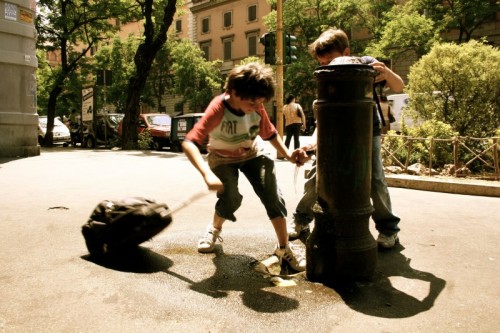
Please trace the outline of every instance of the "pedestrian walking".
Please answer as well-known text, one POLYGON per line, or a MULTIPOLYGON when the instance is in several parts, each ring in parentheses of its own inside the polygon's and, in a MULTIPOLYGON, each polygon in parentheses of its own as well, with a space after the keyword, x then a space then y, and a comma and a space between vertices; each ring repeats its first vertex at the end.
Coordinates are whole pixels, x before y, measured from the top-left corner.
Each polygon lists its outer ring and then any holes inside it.
POLYGON ((285 118, 285 131, 286 137, 285 142, 285 146, 289 148, 292 137, 294 141, 294 149, 298 149, 300 147, 300 143, 299 139, 301 130, 306 130, 306 122, 304 113, 302 108, 300 104, 296 103, 296 99, 294 95, 289 95, 284 103, 286 103, 283 109, 283 113, 285 118))

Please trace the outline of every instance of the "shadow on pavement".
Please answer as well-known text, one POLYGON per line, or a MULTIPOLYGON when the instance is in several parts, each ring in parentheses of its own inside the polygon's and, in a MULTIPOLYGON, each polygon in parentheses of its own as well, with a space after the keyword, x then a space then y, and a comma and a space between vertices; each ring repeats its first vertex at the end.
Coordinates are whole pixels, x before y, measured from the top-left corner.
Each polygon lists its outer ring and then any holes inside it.
POLYGON ((159 272, 166 271, 174 264, 171 260, 144 247, 139 247, 132 249, 101 257, 95 257, 90 255, 85 255, 81 257, 83 259, 104 267, 118 271, 133 273, 144 273, 149 274, 159 272))
POLYGON ((297 300, 264 290, 262 289, 270 287, 270 283, 254 270, 254 265, 257 261, 251 257, 243 255, 225 255, 221 247, 217 245, 213 262, 216 268, 214 275, 207 279, 192 284, 191 289, 215 298, 227 297, 229 291, 242 291, 241 297, 243 304, 257 312, 272 313, 286 312, 298 308, 299 304, 297 300))
POLYGON ((190 284, 190 289, 214 298, 228 297, 228 291, 238 291, 242 292, 241 298, 244 305, 258 312, 273 313, 284 312, 299 308, 299 302, 294 299, 263 290, 270 287, 270 283, 253 269, 257 259, 243 255, 225 255, 221 246, 216 246, 213 259, 216 270, 212 276, 199 282, 194 281, 179 274, 169 271, 169 268, 173 266, 173 261, 160 254, 154 252, 146 248, 140 247, 101 258, 97 258, 90 255, 85 255, 80 258, 107 268, 124 272, 149 274, 159 272, 164 272, 190 284))
MULTIPOLYGON (((257 312, 268 313, 277 313, 290 311, 299 308, 299 301, 267 290, 271 286, 268 280, 254 270, 257 259, 244 255, 228 255, 224 253, 222 247, 217 245, 213 254, 212 260, 216 269, 213 275, 198 282, 169 270, 173 265, 173 261, 162 255, 142 247, 115 255, 98 259, 88 255, 82 256, 83 259, 113 270, 128 272, 148 274, 159 272, 164 272, 189 284, 189 289, 214 298, 223 298, 228 297, 231 290, 241 292, 241 300, 245 306, 257 312)), ((324 285, 335 290, 345 303, 352 309, 367 315, 385 318, 404 318, 414 316, 422 312, 430 310, 446 284, 445 280, 439 278, 428 272, 421 271, 411 268, 410 264, 411 260, 402 254, 404 247, 398 243, 392 250, 379 251, 377 271, 371 281, 361 282, 338 282, 324 285)))
POLYGON ((363 283, 336 284, 331 286, 342 298, 349 307, 356 311, 373 316, 387 318, 406 318, 428 310, 432 308, 437 298, 444 288, 446 283, 443 279, 438 278, 431 273, 410 268, 410 259, 404 256, 401 252, 405 248, 398 243, 392 250, 379 251, 377 271, 372 281, 363 283), (391 280, 396 281, 403 281, 401 290, 394 287, 391 280), (426 286, 418 289, 418 284, 426 286))
POLYGON ((3 164, 11 162, 22 159, 24 159, 27 157, 4 157, 0 158, 0 165, 3 164))

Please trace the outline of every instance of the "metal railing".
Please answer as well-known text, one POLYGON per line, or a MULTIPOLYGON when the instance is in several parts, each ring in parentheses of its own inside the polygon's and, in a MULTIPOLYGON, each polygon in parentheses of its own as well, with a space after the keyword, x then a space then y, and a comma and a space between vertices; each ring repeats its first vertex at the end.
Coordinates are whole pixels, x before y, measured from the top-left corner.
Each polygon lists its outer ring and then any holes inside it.
MULTIPOLYGON (((419 144, 421 144, 419 152, 427 150, 428 170, 428 174, 430 177, 435 158, 437 144, 444 144, 448 146, 448 149, 443 149, 450 151, 449 158, 441 156, 441 160, 446 159, 449 163, 454 165, 453 176, 460 177, 459 166, 469 168, 476 160, 484 169, 489 170, 495 180, 500 180, 499 153, 499 137, 485 138, 461 137, 459 136, 448 139, 431 138, 421 138, 397 135, 393 135, 383 134, 382 157, 385 165, 396 165, 402 168, 406 173, 411 162, 412 154, 416 151, 415 147, 419 144), (471 142, 477 142, 471 146, 471 142), (474 148, 479 146, 481 149, 474 148)), ((442 155, 443 148, 440 152, 442 155)))

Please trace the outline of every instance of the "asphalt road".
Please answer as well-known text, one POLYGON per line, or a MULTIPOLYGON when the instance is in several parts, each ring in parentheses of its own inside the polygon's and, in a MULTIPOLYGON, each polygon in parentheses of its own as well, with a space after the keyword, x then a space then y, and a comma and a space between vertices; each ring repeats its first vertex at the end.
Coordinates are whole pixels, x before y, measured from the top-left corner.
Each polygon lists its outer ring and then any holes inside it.
MULTIPOLYGON (((493 197, 452 194, 390 187, 394 209, 401 217, 401 244, 391 251, 379 252, 377 269, 373 281, 335 286, 327 286, 309 281, 302 275, 287 279, 293 286, 274 286, 269 275, 255 271, 257 263, 270 257, 275 243, 274 232, 262 206, 246 180, 242 177, 240 190, 244 198, 235 223, 226 222, 222 235, 224 241, 213 254, 197 254, 196 243, 213 215, 214 195, 204 197, 175 214, 173 224, 135 253, 111 262, 95 262, 88 255, 80 230, 98 201, 126 196, 147 196, 174 206, 205 187, 202 179, 182 154, 161 152, 89 150, 59 148, 42 150, 41 156, 18 159, 0 159, 0 222, 0 332, 375 332, 496 332, 500 326, 500 288, 498 284, 499 269, 500 199, 493 197)), ((297 172, 291 163, 276 160, 277 173, 290 214, 301 195, 303 168, 297 172)), ((377 236, 371 222, 370 231, 377 236)))

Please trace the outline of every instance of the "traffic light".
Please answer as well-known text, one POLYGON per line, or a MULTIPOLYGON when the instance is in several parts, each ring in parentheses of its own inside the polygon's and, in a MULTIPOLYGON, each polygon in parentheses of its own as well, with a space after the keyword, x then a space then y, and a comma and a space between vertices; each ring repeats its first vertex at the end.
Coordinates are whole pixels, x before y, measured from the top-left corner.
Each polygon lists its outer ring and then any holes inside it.
POLYGON ((290 64, 297 61, 297 55, 296 57, 297 50, 297 46, 296 48, 295 44, 297 40, 296 36, 289 34, 284 34, 284 53, 283 51, 284 57, 284 63, 286 64, 290 64))
POLYGON ((274 32, 269 32, 264 34, 260 37, 260 43, 264 45, 265 49, 264 51, 265 59, 264 59, 266 64, 276 65, 276 36, 274 32))

